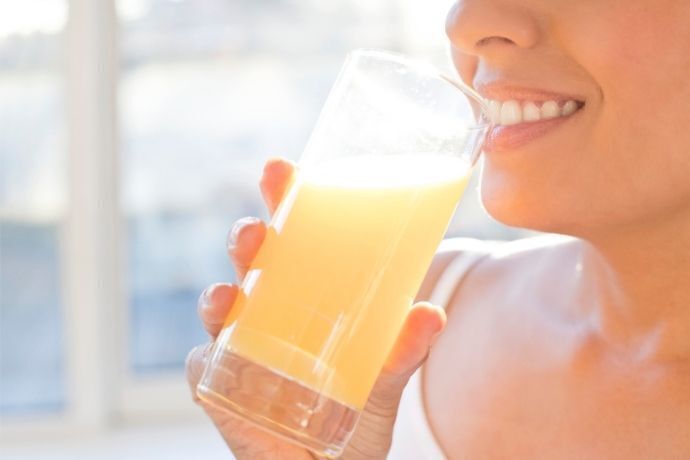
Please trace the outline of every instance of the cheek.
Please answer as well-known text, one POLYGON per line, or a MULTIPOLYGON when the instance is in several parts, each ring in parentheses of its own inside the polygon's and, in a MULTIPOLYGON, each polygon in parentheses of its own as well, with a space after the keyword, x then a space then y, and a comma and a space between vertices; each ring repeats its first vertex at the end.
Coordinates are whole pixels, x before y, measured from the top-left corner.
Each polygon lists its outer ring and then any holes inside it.
POLYGON ((601 121, 595 134, 595 146, 608 154, 602 161, 602 171, 609 179, 616 178, 618 183, 617 192, 647 209, 658 209, 690 200, 690 82, 690 2, 683 0, 654 2, 643 1, 625 2, 628 7, 611 16, 610 30, 600 36, 597 66, 592 72, 600 71, 601 76, 593 75, 601 84, 604 97, 601 109, 601 121))
POLYGON ((673 207, 690 205, 690 3, 686 0, 664 0, 652 2, 645 0, 611 1, 595 0, 599 14, 591 15, 595 7, 591 1, 578 2, 572 12, 571 21, 563 24, 561 40, 568 52, 584 69, 600 89, 600 99, 593 104, 593 127, 584 154, 591 159, 591 173, 587 181, 591 188, 600 192, 599 199, 592 201, 591 212, 603 214, 610 220, 627 220, 646 217, 651 213, 673 207), (583 23, 588 24, 586 34, 581 33, 583 23))
POLYGON ((552 38, 569 61, 578 65, 586 85, 599 89, 599 97, 593 95, 584 126, 575 133, 566 134, 568 145, 541 143, 545 151, 531 157, 533 161, 487 160, 482 173, 482 200, 487 211, 496 219, 506 224, 541 230, 585 235, 593 229, 649 220, 679 207, 690 211, 690 1, 682 0, 651 2, 647 0, 584 0, 568 4, 564 20, 554 25, 552 38))
MULTIPOLYGON (((577 28, 569 24, 565 31, 574 44, 570 50, 575 59, 579 61, 600 89, 599 115, 606 124, 601 126, 601 131, 613 126, 623 129, 622 133, 636 139, 635 145, 643 141, 683 134, 679 128, 689 126, 690 112, 687 108, 690 101, 690 3, 686 0, 663 0, 653 3, 646 0, 600 2, 606 7, 592 20, 587 34, 578 33, 577 28)), ((596 133, 608 137, 618 131, 596 133)), ((640 147, 650 147, 644 141, 640 147)))

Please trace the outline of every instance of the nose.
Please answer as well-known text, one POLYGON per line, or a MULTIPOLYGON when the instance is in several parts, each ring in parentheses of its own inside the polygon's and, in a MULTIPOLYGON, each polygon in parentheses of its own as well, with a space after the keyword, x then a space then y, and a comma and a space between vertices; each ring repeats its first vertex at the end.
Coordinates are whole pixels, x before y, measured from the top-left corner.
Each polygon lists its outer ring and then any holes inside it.
POLYGON ((459 0, 451 7, 446 20, 446 32, 454 48, 465 54, 482 57, 517 48, 533 48, 539 41, 539 25, 536 16, 524 6, 525 2, 490 0, 459 0))

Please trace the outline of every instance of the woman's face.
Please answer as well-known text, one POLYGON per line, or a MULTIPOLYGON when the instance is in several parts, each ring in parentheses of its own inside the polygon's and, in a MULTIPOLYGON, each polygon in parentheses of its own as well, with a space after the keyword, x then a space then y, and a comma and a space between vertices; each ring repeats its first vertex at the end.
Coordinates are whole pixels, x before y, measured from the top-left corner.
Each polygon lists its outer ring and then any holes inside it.
POLYGON ((482 199, 487 210, 497 219, 510 225, 583 236, 619 229, 624 225, 644 225, 673 216, 683 215, 690 220, 690 0, 460 0, 449 11, 446 30, 451 41, 454 62, 463 80, 490 101, 500 125, 485 145, 485 160, 482 178, 482 199))

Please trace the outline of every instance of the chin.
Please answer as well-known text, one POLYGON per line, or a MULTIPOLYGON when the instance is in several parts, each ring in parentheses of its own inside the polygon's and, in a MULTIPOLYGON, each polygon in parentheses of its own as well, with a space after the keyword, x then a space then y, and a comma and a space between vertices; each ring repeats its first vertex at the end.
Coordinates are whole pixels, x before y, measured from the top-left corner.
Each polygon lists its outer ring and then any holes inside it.
POLYGON ((488 191, 483 186, 481 189, 481 199, 482 205, 486 212, 494 219, 504 225, 538 231, 551 231, 546 229, 547 220, 539 211, 524 205, 524 201, 514 194, 503 194, 492 191, 488 191))
POLYGON ((560 193, 556 190, 548 192, 538 192, 532 187, 497 187, 492 184, 481 184, 480 191, 482 204, 487 213, 493 218, 504 225, 547 233, 561 234, 588 240, 600 239, 647 226, 650 220, 658 219, 658 216, 648 212, 642 213, 627 209, 625 205, 603 208, 596 206, 596 198, 575 198, 572 194, 560 193))
POLYGON ((568 204, 566 197, 560 197, 552 193, 541 193, 535 190, 533 186, 509 186, 505 184, 499 184, 494 181, 482 181, 480 188, 480 194, 483 207, 491 217, 504 225, 542 232, 579 236, 587 233, 586 229, 582 228, 582 219, 578 222, 574 211, 578 206, 572 203, 568 204))
POLYGON ((685 233, 690 227, 690 186, 684 184, 680 188, 677 183, 661 188, 658 183, 642 184, 635 190, 602 179, 590 181, 578 174, 564 175, 535 174, 533 170, 526 175, 515 169, 485 168, 481 172, 480 191, 482 205, 489 215, 504 225, 542 232, 563 234, 591 241, 619 238, 627 234, 632 236, 654 229, 668 228, 670 237, 685 233))

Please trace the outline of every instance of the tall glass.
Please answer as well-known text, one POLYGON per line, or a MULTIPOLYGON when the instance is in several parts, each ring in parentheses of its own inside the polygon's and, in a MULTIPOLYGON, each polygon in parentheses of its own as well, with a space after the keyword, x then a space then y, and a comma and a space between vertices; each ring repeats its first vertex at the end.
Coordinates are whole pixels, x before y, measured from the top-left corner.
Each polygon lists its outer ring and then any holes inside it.
POLYGON ((244 280, 238 298, 216 343, 196 392, 203 400, 232 411, 268 430, 325 456, 338 456, 350 436, 371 389, 389 353, 464 190, 488 125, 482 100, 469 89, 445 77, 432 68, 384 51, 358 50, 350 53, 325 105, 301 160, 293 181, 272 220, 262 246, 244 280))

